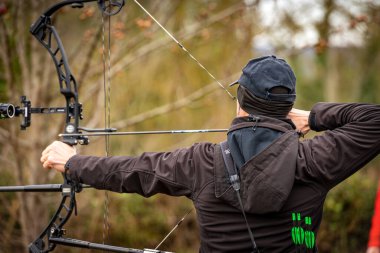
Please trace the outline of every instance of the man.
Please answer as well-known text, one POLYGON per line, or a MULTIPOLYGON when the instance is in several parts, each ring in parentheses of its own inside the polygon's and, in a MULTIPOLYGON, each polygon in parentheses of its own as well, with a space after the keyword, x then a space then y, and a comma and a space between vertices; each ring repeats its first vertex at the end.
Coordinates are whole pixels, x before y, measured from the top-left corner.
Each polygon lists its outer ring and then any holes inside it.
POLYGON ((324 201, 328 191, 361 168, 380 152, 380 105, 356 104, 319 103, 309 111, 292 109, 296 94, 295 90, 296 78, 290 67, 284 60, 271 56, 250 60, 238 81, 238 105, 237 116, 233 121, 227 136, 227 141, 220 144, 206 143, 198 143, 188 148, 178 149, 172 152, 146 153, 136 157, 98 157, 77 155, 73 148, 56 141, 44 150, 41 158, 44 168, 67 172, 73 180, 90 185, 99 189, 106 189, 117 192, 133 192, 148 197, 159 192, 174 196, 186 196, 192 200, 197 211, 201 239, 200 252, 318 252, 315 243, 317 233, 321 220, 324 201), (298 136, 306 133, 310 130, 325 131, 322 135, 306 140, 300 141, 298 136))

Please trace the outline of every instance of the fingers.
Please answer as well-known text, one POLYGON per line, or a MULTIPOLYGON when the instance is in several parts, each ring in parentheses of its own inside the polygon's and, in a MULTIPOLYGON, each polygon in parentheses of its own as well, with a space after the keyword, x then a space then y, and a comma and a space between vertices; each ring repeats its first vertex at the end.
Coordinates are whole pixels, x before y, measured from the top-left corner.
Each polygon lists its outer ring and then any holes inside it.
POLYGON ((48 169, 52 169, 54 165, 54 160, 55 160, 54 156, 50 154, 51 152, 51 150, 47 150, 45 149, 41 156, 40 160, 43 166, 43 168, 48 169))
POLYGON ((300 110, 301 109, 292 108, 287 117, 288 118, 293 122, 296 127, 297 130, 301 132, 305 135, 310 131, 309 123, 308 122, 310 111, 300 110))
POLYGON ((49 151, 50 153, 50 148, 48 147, 42 152, 41 156, 40 161, 43 165, 43 168, 47 169, 51 169, 50 165, 48 161, 49 151))
POLYGON ((40 161, 43 163, 43 168, 48 169, 52 169, 52 165, 50 161, 47 159, 43 161, 44 162, 40 161))
POLYGON ((40 161, 45 169, 54 169, 60 172, 64 172, 64 166, 68 160, 69 159, 74 155, 76 154, 76 150, 75 148, 64 143, 59 141, 55 141, 47 147, 43 151, 41 155, 40 161))
POLYGON ((40 161, 45 169, 51 169, 52 167, 52 161, 51 163, 52 157, 49 160, 49 156, 52 150, 52 146, 54 142, 44 149, 41 155, 40 161))

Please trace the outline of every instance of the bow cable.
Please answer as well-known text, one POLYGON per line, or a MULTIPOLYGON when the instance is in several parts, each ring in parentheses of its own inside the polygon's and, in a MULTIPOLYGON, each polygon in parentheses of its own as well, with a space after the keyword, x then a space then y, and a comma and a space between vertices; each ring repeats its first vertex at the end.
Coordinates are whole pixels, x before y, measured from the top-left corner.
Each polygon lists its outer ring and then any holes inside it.
POLYGON ((194 208, 193 206, 176 224, 171 230, 162 240, 155 248, 155 250, 159 250, 158 249, 166 240, 179 226, 184 220, 187 216, 188 215, 191 213, 194 208))
POLYGON ((159 21, 151 14, 136 0, 133 1, 152 19, 168 36, 185 52, 190 58, 196 62, 198 66, 202 68, 221 88, 229 95, 231 99, 235 100, 237 98, 231 94, 222 84, 219 80, 217 80, 215 76, 202 64, 183 46, 183 44, 178 41, 163 25, 161 25, 159 21))

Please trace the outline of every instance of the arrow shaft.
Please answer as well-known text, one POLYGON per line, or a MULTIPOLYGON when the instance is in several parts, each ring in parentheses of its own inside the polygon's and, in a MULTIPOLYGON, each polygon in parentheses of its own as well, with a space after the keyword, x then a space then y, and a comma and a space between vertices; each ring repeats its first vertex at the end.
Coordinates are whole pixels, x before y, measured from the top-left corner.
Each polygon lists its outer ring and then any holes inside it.
POLYGON ((209 133, 226 132, 229 130, 227 129, 200 129, 198 130, 171 130, 151 131, 139 131, 119 132, 112 132, 106 133, 108 132, 90 133, 86 133, 66 134, 59 134, 60 137, 67 137, 74 136, 72 137, 79 136, 115 136, 130 135, 134 135, 155 134, 181 134, 202 133, 209 133))

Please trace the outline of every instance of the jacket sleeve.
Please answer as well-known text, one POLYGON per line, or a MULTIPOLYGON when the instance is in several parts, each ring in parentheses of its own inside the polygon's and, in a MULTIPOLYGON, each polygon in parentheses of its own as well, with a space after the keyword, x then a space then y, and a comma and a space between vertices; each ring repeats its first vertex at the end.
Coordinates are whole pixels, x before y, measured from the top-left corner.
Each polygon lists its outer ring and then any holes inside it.
POLYGON ((369 235, 368 247, 380 247, 380 183, 379 181, 379 186, 377 192, 374 208, 374 213, 372 219, 371 227, 369 235))
POLYGON ((144 153, 139 156, 134 157, 126 156, 102 157, 75 155, 66 163, 66 168, 68 168, 70 173, 70 177, 77 182, 87 184, 99 189, 105 189, 116 192, 137 193, 143 196, 148 197, 158 193, 162 193, 174 196, 186 196, 192 199, 193 190, 196 178, 195 168, 202 158, 200 149, 204 146, 196 144, 189 148, 181 149, 170 152, 144 153))
POLYGON ((312 130, 325 132, 311 139, 300 142, 299 160, 303 161, 303 166, 297 169, 298 174, 310 176, 313 181, 321 183, 328 190, 330 189, 353 174, 379 154, 380 150, 380 105, 363 104, 353 103, 318 103, 313 108, 310 114, 309 123, 312 130))

